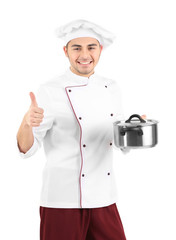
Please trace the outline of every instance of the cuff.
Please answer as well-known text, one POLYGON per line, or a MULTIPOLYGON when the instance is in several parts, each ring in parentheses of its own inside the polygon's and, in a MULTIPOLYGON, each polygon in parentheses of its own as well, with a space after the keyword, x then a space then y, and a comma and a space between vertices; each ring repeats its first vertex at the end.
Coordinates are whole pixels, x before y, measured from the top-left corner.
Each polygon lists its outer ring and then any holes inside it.
POLYGON ((120 148, 120 150, 124 153, 122 154, 126 154, 130 152, 130 148, 127 148, 123 147, 125 148, 120 148))

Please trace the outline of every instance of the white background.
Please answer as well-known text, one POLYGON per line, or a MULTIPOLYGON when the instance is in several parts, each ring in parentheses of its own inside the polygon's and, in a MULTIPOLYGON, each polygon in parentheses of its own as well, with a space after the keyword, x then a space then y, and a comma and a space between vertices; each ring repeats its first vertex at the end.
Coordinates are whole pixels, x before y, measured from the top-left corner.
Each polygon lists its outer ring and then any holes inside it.
POLYGON ((0 77, 1 81, 0 96, 1 149, 0 166, 0 239, 6 240, 13 239, 26 240, 39 239, 39 202, 42 172, 45 162, 44 149, 40 149, 33 157, 24 160, 19 157, 16 147, 16 135, 22 119, 30 104, 29 91, 35 92, 40 84, 63 72, 68 68, 69 64, 62 50, 63 43, 53 35, 55 28, 75 19, 82 18, 95 22, 115 33, 117 37, 113 45, 103 52, 99 63, 96 69, 97 73, 117 80, 121 88, 125 115, 127 119, 132 113, 146 114, 148 118, 159 120, 159 144, 154 148, 142 150, 133 150, 125 156, 118 150, 114 150, 114 166, 116 173, 119 199, 117 204, 128 240, 176 240, 176 198, 175 189, 176 181, 175 146, 176 128, 175 123, 176 115, 175 111, 176 93, 175 89, 176 71, 176 8, 173 1, 158 1, 154 0, 126 1, 98 1, 92 0, 86 1, 32 0, 28 1, 22 0, 7 0, 0 3, 0 77))

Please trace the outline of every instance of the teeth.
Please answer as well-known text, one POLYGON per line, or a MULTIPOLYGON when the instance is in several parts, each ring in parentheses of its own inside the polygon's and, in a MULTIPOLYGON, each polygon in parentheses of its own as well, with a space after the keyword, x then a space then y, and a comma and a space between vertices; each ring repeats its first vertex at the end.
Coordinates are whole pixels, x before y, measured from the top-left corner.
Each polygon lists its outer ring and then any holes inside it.
POLYGON ((83 62, 85 63, 81 62, 79 63, 82 64, 86 64, 84 65, 91 63, 89 62, 83 62))

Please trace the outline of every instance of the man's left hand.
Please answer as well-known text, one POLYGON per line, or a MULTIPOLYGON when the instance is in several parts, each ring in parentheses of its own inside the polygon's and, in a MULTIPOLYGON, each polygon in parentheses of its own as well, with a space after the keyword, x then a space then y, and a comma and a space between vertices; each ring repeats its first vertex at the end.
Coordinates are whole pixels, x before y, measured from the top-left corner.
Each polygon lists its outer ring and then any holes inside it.
POLYGON ((146 119, 147 117, 145 114, 140 116, 142 117, 140 118, 146 119))

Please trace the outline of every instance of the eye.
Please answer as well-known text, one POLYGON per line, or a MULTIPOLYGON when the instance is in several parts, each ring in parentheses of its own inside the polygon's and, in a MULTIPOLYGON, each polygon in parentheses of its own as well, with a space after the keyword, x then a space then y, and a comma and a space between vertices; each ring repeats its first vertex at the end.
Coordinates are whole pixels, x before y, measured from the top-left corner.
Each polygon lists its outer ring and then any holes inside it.
POLYGON ((72 50, 80 50, 80 48, 75 48, 72 50))
POLYGON ((96 49, 94 47, 90 47, 89 50, 96 49))

